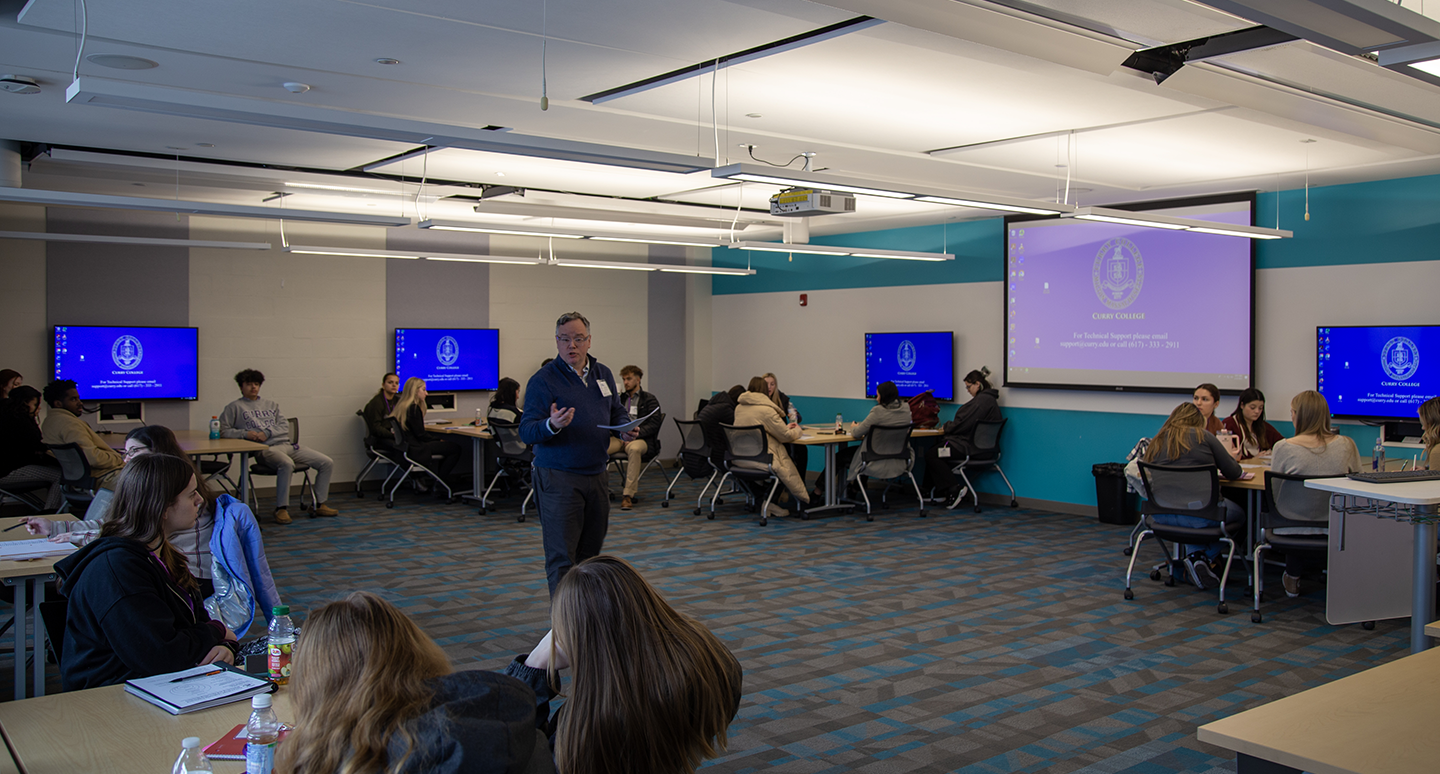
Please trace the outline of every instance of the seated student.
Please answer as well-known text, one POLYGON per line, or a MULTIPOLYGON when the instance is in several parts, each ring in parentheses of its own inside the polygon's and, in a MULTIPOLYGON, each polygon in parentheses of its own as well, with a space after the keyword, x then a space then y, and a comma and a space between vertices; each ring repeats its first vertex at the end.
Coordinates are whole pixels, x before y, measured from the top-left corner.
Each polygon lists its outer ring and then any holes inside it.
POLYGON ((1434 469, 1431 454, 1436 445, 1440 445, 1440 395, 1427 400, 1418 407, 1417 412, 1422 430, 1421 442, 1422 452, 1417 462, 1417 470, 1422 466, 1426 469, 1434 469))
POLYGON ((295 728, 276 749, 275 774, 456 774, 463 771, 490 774, 550 774, 555 768, 543 734, 538 733, 534 720, 536 703, 532 690, 515 678, 488 671, 455 671, 440 647, 397 607, 371 592, 354 592, 309 614, 294 652, 290 686, 295 728))
POLYGON ((492 396, 487 414, 487 419, 516 424, 520 421, 523 411, 520 407, 520 392, 521 386, 518 381, 506 376, 499 381, 497 390, 492 396))
POLYGON ((952 467, 975 451, 973 440, 978 423, 982 421, 1000 421, 1002 417, 998 402, 998 391, 988 383, 989 368, 984 367, 968 372, 962 381, 971 400, 958 408, 953 419, 942 426, 944 439, 926 451, 926 483, 921 487, 942 493, 938 499, 948 502, 964 495, 966 491, 956 480, 952 467), (940 457, 942 448, 950 448, 949 457, 940 457))
POLYGON ((552 629, 527 656, 517 656, 505 672, 526 682, 538 696, 534 722, 552 738, 557 770, 563 774, 688 774, 726 748, 726 730, 738 710, 742 686, 742 667, 728 649, 702 624, 672 608, 630 564, 612 556, 600 555, 576 564, 560 582, 551 606, 552 629), (573 669, 567 701, 551 716, 549 702, 558 694, 560 669, 573 669))
MULTIPOLYGON (((780 408, 782 414, 787 422, 791 421, 791 412, 792 406, 789 396, 778 389, 778 380, 775 374, 766 372, 763 376, 766 383, 765 395, 780 408)), ((785 448, 801 477, 802 483, 808 468, 808 446, 793 444, 787 444, 785 448)), ((795 407, 793 421, 797 426, 804 421, 798 407, 795 407)))
POLYGON ((702 432, 711 451, 711 461, 718 468, 723 468, 724 454, 728 446, 721 424, 734 424, 734 415, 738 399, 745 391, 744 386, 737 384, 725 391, 713 395, 705 406, 696 412, 694 419, 699 422, 702 432))
MULTIPOLYGON (((850 435, 861 443, 844 447, 836 455, 836 466, 847 470, 846 481, 852 483, 856 481, 860 460, 859 450, 863 447, 865 438, 873 427, 880 426, 910 425, 912 421, 908 403, 900 399, 897 386, 892 382, 888 381, 877 385, 876 405, 872 407, 866 418, 860 423, 851 423, 850 435)), ((911 454, 913 460, 913 448, 911 454)))
MULTIPOLYGON (((1216 465, 1222 477, 1228 480, 1239 479, 1244 473, 1235 456, 1212 434, 1204 430, 1204 418, 1194 403, 1183 403, 1177 406, 1149 444, 1143 461, 1159 465, 1189 466, 1216 465)), ((1200 588, 1217 588, 1220 580, 1214 571, 1224 543, 1216 542, 1207 545, 1186 545, 1182 548, 1186 553, 1183 563, 1193 583, 1200 588)), ((1152 517, 1157 523, 1185 527, 1212 527, 1215 522, 1198 516, 1178 514, 1160 514, 1152 517)), ((1226 523, 1246 518, 1243 508, 1222 496, 1220 503, 1226 523)), ((1243 546, 1236 552, 1243 553, 1243 546)))
POLYGON ((1242 460, 1253 458, 1270 451, 1284 436, 1264 419, 1265 398, 1262 392, 1252 387, 1242 391, 1239 397, 1237 407, 1233 413, 1222 422, 1222 429, 1233 433, 1239 439, 1242 460))
POLYGON ((734 414, 734 426, 762 425, 767 435, 768 450, 772 456, 771 468, 791 497, 788 512, 772 501, 769 507, 769 516, 796 515, 801 508, 809 505, 810 497, 801 474, 785 450, 784 445, 799 439, 802 433, 797 423, 786 423, 785 416, 778 405, 768 397, 766 379, 757 376, 751 379, 746 392, 740 395, 734 414))
POLYGON ((240 438, 267 445, 267 449, 259 454, 262 460, 276 469, 276 508, 274 517, 277 524, 289 524, 292 520, 288 512, 289 492, 292 474, 297 463, 306 464, 317 471, 314 489, 319 504, 313 511, 315 516, 333 517, 338 515, 338 510, 328 505, 329 486, 334 466, 333 460, 324 454, 292 442, 289 433, 289 425, 276 402, 259 398, 264 376, 259 370, 245 369, 236 374, 235 380, 243 396, 227 405, 220 414, 221 436, 227 438, 240 438))
POLYGON ((1204 383, 1196 387, 1193 396, 1193 403, 1200 412, 1204 420, 1204 429, 1211 434, 1216 434, 1220 432, 1223 425, 1221 420, 1214 415, 1219 403, 1220 395, 1218 387, 1210 383, 1204 383))
POLYGON ((0 400, 8 398, 11 391, 15 388, 23 385, 23 377, 19 372, 11 369, 0 369, 0 400))
POLYGON ((60 594, 68 599, 61 674, 64 691, 92 688, 215 662, 234 663, 236 635, 220 621, 211 620, 202 604, 200 590, 184 558, 171 543, 168 537, 192 527, 203 504, 193 466, 187 460, 153 453, 136 459, 118 479, 112 513, 98 539, 56 563, 60 594))
POLYGON ((84 410, 74 380, 58 380, 47 385, 44 390, 43 397, 50 410, 41 426, 43 443, 50 445, 77 443, 89 463, 97 488, 114 489, 114 483, 124 462, 123 458, 109 447, 103 439, 81 418, 84 410))
MULTIPOLYGON (((433 464, 432 458, 438 455, 442 457, 440 464, 433 469, 446 484, 451 483, 451 477, 463 451, 457 443, 425 429, 424 418, 428 410, 426 399, 428 394, 425 381, 417 377, 412 377, 406 380, 404 388, 389 417, 400 420, 410 446, 406 451, 410 459, 428 468, 433 464)), ((416 480, 423 491, 428 489, 429 482, 423 478, 416 480)))
MULTIPOLYGON (((1360 459, 1358 450, 1353 440, 1334 431, 1330 426, 1328 401, 1319 392, 1308 390, 1295 395, 1291 403, 1291 417, 1296 433, 1292 439, 1282 439, 1274 447, 1270 470, 1278 473, 1309 476, 1342 476, 1360 471, 1360 459)), ((1286 553, 1286 563, 1282 581, 1287 597, 1299 596, 1299 579, 1308 566, 1304 553, 1286 553)), ((1328 529, 1328 512, 1316 515, 1321 527, 1328 529)))
POLYGON ((63 501, 63 489, 60 483, 61 474, 55 459, 49 455, 42 441, 42 433, 36 419, 42 394, 31 386, 19 385, 11 390, 8 398, 0 401, 0 488, 38 484, 48 485, 43 507, 45 511, 52 512, 58 509, 63 501))
POLYGON ((374 397, 357 413, 363 417, 369 437, 374 444, 387 447, 395 441, 387 419, 394 407, 400 387, 398 375, 394 371, 383 375, 381 388, 374 397))
MULTIPOLYGON (((644 466, 642 459, 647 452, 659 453, 660 445, 659 434, 662 428, 662 419, 656 412, 635 429, 636 439, 627 442, 612 436, 607 453, 612 455, 624 451, 627 457, 626 472, 621 510, 630 510, 638 499, 638 480, 644 466)), ((659 410, 660 404, 654 395, 641 389, 642 370, 636 365, 626 365, 621 370, 624 392, 619 397, 631 420, 646 416, 659 410)))

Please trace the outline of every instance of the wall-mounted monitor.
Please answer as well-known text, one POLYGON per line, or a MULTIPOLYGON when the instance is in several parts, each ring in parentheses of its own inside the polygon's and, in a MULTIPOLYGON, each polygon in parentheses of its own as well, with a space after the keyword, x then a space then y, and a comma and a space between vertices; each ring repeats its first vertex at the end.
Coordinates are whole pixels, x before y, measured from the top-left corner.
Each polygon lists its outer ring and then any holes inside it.
POLYGON ((1333 326, 1317 328, 1316 350, 1317 354, 1316 389, 1325 396, 1333 415, 1340 418, 1416 420, 1418 405, 1440 393, 1440 325, 1422 326, 1333 326))
MULTIPOLYGON (((1004 240, 1004 381, 1007 386, 1120 391, 1188 392, 1201 383, 1212 383, 1228 393, 1248 388, 1253 368, 1253 239, 1067 218, 1007 217, 1004 240)), ((1226 224, 1252 225, 1253 196, 1247 194, 1153 203, 1126 209, 1226 224)))
POLYGON ((937 400, 952 401, 955 397, 955 382, 953 332, 865 333, 866 397, 876 397, 878 384, 888 381, 895 382, 901 396, 910 397, 932 389, 937 400))
POLYGON ((403 385, 410 376, 425 379, 428 391, 494 390, 498 388, 499 376, 498 353, 498 329, 450 328, 395 328, 395 370, 403 385))
POLYGON ((84 401, 132 401, 165 399, 196 400, 198 396, 198 329, 190 327, 84 326, 55 326, 53 336, 53 378, 74 380, 84 401))

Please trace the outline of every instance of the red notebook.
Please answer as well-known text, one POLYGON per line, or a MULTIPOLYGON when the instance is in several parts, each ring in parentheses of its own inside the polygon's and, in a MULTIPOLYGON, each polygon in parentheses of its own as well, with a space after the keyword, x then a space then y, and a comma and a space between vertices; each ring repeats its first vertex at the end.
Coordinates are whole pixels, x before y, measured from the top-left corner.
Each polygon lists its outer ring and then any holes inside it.
MULTIPOLYGON (((234 727, 217 741, 204 748, 204 754, 211 759, 220 760, 244 760, 247 741, 246 730, 246 724, 242 723, 234 727)), ((282 727, 279 738, 283 740, 291 730, 287 727, 282 727)))

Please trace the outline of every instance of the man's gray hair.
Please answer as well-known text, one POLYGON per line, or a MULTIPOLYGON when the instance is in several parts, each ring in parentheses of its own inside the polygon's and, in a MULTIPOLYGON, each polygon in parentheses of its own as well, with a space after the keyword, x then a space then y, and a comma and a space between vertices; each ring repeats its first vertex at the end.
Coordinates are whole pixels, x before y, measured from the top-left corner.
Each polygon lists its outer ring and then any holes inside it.
POLYGON ((581 313, 572 311, 564 314, 557 320, 556 327, 557 329, 572 321, 577 320, 581 321, 584 325, 588 333, 591 327, 589 321, 581 313))

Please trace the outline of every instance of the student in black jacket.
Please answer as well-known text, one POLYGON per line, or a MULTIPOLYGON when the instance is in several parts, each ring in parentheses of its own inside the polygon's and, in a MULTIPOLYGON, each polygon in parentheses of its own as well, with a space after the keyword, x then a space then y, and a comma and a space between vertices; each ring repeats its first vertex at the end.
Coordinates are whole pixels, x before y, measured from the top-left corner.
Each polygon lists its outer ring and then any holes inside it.
POLYGON ((235 635, 222 622, 211 620, 203 606, 200 591, 183 555, 170 544, 168 536, 193 526, 203 502, 190 461, 158 453, 131 459, 118 480, 109 518, 101 529, 101 537, 56 564, 60 594, 67 599, 67 616, 61 667, 62 684, 65 691, 97 687, 216 662, 234 663, 235 635))
POLYGON ((47 451, 42 441, 42 433, 36 419, 42 394, 32 386, 18 385, 11 390, 8 399, 0 399, 0 485, 19 487, 32 484, 45 484, 49 486, 43 509, 52 512, 60 507, 63 499, 58 462, 47 451))
POLYGON ((707 444, 711 451, 711 460, 717 468, 723 467, 725 451, 729 448, 721 424, 733 424, 736 405, 739 395, 745 392, 745 387, 737 384, 724 392, 716 393, 703 408, 696 413, 695 420, 699 422, 707 444))
POLYGON ((403 392, 389 415, 401 421, 409 447, 406 451, 412 460, 431 469, 433 457, 438 455, 442 458, 438 467, 432 468, 447 483, 451 482, 451 476, 460 459, 462 452, 460 446, 455 442, 425 430, 424 417, 427 409, 426 398, 428 394, 425 381, 417 377, 412 377, 406 380, 403 392))
POLYGON ((387 446, 394 442, 393 434, 387 419, 394 407, 397 400, 400 387, 398 374, 391 372, 384 375, 381 388, 373 398, 357 413, 362 416, 366 424, 368 436, 375 444, 387 446))
POLYGON ((988 369, 970 371, 964 378, 965 389, 972 399, 958 409, 953 420, 943 424, 944 440, 926 452, 927 486, 943 493, 946 501, 952 500, 962 494, 952 470, 953 466, 974 452, 974 433, 980 421, 998 421, 1002 418, 998 402, 998 392, 988 383, 988 369), (940 457, 941 449, 949 449, 949 457, 940 457))

